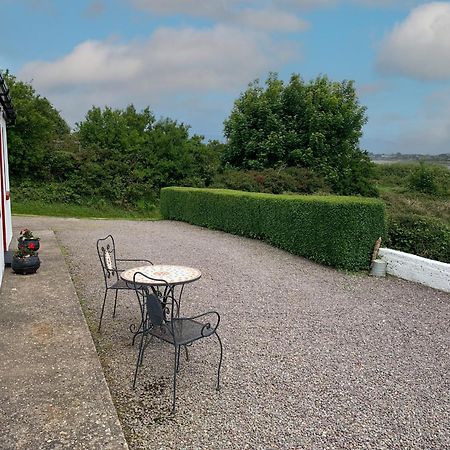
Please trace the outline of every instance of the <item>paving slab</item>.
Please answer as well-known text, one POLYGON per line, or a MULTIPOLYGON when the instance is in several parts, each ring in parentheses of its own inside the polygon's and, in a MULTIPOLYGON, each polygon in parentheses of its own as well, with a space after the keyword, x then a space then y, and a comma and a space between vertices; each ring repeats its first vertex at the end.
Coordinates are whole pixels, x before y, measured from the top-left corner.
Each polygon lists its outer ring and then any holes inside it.
POLYGON ((92 339, 83 315, 72 281, 53 231, 47 230, 36 230, 42 241, 40 253, 41 267, 35 275, 15 275, 10 268, 6 269, 0 293, 0 450, 22 449, 32 450, 37 449, 128 449, 92 339))

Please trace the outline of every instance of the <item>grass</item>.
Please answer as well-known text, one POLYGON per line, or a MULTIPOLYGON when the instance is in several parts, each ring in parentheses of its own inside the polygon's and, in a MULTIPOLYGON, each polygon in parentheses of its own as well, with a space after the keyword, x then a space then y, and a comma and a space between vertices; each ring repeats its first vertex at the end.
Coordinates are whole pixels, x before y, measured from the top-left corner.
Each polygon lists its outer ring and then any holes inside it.
POLYGON ((391 248, 435 260, 450 263, 450 170, 444 166, 421 164, 401 164, 395 163, 379 165, 375 169, 375 176, 373 180, 380 194, 380 198, 385 202, 388 221, 388 238, 386 244, 391 248))
POLYGON ((450 225, 450 202, 448 199, 438 198, 425 194, 405 192, 397 192, 393 190, 380 190, 380 197, 385 202, 388 215, 414 214, 420 216, 430 217, 439 219, 445 224, 450 225))
POLYGON ((376 165, 374 182, 380 193, 380 198, 385 202, 388 216, 396 216, 404 214, 413 214, 424 217, 431 218, 435 218, 441 221, 446 225, 450 225, 450 170, 443 166, 430 165, 426 165, 426 168, 432 176, 440 195, 431 195, 415 191, 411 189, 410 182, 412 174, 418 170, 418 165, 413 163, 395 163, 391 164, 376 165))
POLYGON ((62 203, 45 203, 41 201, 12 201, 12 214, 51 216, 56 217, 98 218, 116 219, 151 220, 160 220, 161 216, 158 208, 154 208, 150 210, 127 210, 112 206, 94 206, 74 205, 62 203))

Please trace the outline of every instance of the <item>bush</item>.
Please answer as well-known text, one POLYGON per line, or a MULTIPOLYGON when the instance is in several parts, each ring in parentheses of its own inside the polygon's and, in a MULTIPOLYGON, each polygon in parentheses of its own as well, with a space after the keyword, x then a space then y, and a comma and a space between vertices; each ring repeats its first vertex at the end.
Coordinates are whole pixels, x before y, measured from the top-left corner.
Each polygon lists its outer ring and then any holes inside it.
POLYGON ((435 175, 431 169, 422 162, 421 162, 419 167, 410 175, 409 180, 409 186, 412 190, 432 195, 436 195, 438 190, 436 179, 435 175))
POLYGON ((320 263, 349 270, 368 269, 374 244, 378 236, 384 236, 385 228, 384 205, 379 200, 351 197, 275 195, 212 189, 178 188, 163 188, 161 192, 161 213, 164 218, 184 221, 194 224, 237 234, 261 239, 297 255, 303 256, 320 263))
POLYGON ((233 170, 227 170, 222 173, 215 176, 212 182, 212 187, 216 188, 220 188, 238 190, 253 192, 260 192, 260 186, 259 182, 251 173, 243 171, 233 170))
POLYGON ((286 169, 286 173, 294 178, 295 182, 295 189, 291 189, 292 192, 310 194, 320 192, 330 192, 330 187, 326 183, 323 177, 311 169, 295 167, 291 167, 286 169))
POLYGON ((374 171, 374 180, 380 185, 391 188, 401 188, 401 192, 410 192, 414 193, 419 192, 438 197, 448 198, 450 195, 450 171, 446 166, 421 162, 420 165, 416 163, 403 163, 381 164, 376 164, 374 171))
POLYGON ((383 164, 374 164, 374 172, 373 177, 383 185, 390 186, 402 186, 406 187, 407 181, 417 166, 415 163, 387 163, 383 164))
POLYGON ((292 168, 283 169, 268 169, 260 171, 226 170, 214 177, 211 187, 254 192, 261 192, 277 194, 286 193, 312 193, 320 191, 324 192, 328 192, 329 188, 322 177, 311 170, 306 168, 292 168))
POLYGON ((436 219, 409 214, 393 217, 388 220, 388 246, 394 249, 431 259, 440 261, 450 263, 450 227, 436 219))

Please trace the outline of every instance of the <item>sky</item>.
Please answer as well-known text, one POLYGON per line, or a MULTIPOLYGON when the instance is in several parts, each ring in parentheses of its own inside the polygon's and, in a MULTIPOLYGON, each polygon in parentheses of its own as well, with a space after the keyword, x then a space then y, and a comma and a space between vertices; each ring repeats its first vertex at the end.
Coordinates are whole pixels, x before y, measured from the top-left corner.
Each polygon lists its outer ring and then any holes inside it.
POLYGON ((157 117, 168 117, 191 126, 191 132, 212 139, 223 140, 223 122, 230 114, 234 102, 254 79, 265 80, 270 72, 277 72, 282 80, 288 81, 294 72, 307 81, 324 74, 334 81, 354 80, 360 103, 367 107, 368 120, 361 143, 363 149, 373 153, 410 153, 431 154, 450 153, 450 2, 420 2, 412 0, 65 0, 0 0, 0 70, 8 70, 22 80, 31 83, 38 93, 47 97, 72 127, 84 118, 91 106, 122 108, 132 103, 139 109, 149 106, 157 117))

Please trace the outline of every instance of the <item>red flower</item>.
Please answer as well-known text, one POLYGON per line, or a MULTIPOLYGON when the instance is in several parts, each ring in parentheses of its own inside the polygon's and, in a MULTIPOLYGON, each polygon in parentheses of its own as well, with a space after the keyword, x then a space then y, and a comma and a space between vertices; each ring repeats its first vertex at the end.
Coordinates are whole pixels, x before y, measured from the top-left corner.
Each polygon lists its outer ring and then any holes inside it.
POLYGON ((35 245, 32 241, 30 244, 29 242, 28 248, 32 250, 36 249, 35 248, 35 245))

